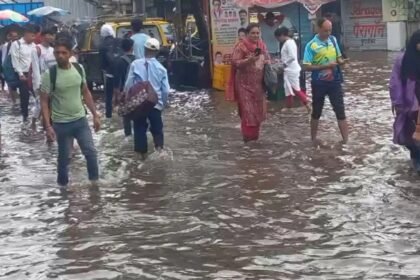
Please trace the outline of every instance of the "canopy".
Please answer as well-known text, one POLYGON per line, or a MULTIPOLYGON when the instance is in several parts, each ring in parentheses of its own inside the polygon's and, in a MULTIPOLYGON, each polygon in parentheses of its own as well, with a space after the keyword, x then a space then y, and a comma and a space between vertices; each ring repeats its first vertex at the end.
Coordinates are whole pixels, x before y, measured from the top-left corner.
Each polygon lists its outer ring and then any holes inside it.
POLYGON ((45 16, 47 16, 52 14, 67 15, 71 13, 69 11, 54 7, 50 6, 45 6, 33 10, 27 13, 28 15, 40 17, 45 16))
POLYGON ((320 7, 324 4, 335 1, 336 0, 233 0, 240 6, 260 6, 266 8, 275 8, 287 5, 295 2, 300 3, 312 14, 316 13, 320 7))
POLYGON ((14 22, 28 22, 29 20, 29 19, 22 15, 12 10, 7 9, 5 10, 0 11, 0 20, 10 20, 14 22))

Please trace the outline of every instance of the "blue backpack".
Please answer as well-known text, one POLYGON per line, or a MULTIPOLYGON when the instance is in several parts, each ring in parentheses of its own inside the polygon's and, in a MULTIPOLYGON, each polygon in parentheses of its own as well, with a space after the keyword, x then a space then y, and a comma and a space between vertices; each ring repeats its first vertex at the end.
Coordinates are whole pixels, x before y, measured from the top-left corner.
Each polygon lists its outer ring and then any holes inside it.
MULTIPOLYGON (((7 48, 7 54, 4 62, 2 66, 2 70, 4 78, 7 83, 9 87, 16 87, 19 85, 20 81, 18 74, 15 71, 13 67, 12 60, 10 52, 11 44, 12 44, 11 42, 7 48)), ((20 43, 18 40, 17 42, 20 48, 20 43)))

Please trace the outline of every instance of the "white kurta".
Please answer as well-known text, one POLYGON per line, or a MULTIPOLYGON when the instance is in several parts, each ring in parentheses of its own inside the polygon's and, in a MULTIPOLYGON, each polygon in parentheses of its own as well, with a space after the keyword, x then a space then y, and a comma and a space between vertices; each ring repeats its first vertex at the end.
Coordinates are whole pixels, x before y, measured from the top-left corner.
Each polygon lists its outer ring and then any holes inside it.
POLYGON ((297 45, 293 39, 288 39, 284 44, 281 51, 281 61, 285 64, 284 75, 284 84, 285 92, 286 96, 293 96, 295 95, 294 91, 301 91, 300 84, 300 79, 301 66, 299 65, 297 45))

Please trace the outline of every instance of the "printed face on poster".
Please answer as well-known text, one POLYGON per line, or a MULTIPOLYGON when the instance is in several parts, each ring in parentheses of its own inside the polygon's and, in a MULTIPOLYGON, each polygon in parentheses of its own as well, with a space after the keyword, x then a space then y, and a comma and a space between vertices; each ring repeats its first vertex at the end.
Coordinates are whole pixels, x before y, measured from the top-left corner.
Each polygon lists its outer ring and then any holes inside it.
POLYGON ((230 64, 233 48, 240 38, 244 36, 244 32, 239 32, 241 28, 247 28, 249 21, 248 9, 240 7, 236 4, 234 0, 210 0, 211 15, 213 52, 213 60, 215 65, 230 64))

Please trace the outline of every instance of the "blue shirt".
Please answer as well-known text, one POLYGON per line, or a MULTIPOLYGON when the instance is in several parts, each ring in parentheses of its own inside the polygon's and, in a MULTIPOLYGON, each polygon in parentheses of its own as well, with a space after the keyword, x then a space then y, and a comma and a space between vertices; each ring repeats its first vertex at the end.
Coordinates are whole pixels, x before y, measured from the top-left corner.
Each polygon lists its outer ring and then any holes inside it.
POLYGON ((143 33, 139 33, 132 35, 131 38, 134 42, 134 47, 133 45, 134 50, 134 54, 137 59, 140 59, 145 57, 145 45, 146 41, 150 38, 149 36, 143 33))
MULTIPOLYGON (((342 56, 341 51, 334 36, 330 36, 327 41, 322 41, 317 34, 306 46, 304 54, 303 64, 316 65, 326 65, 333 62, 337 62, 337 59, 342 56)), ((312 82, 341 82, 340 74, 337 68, 333 69, 329 69, 314 71, 312 71, 312 82)))
POLYGON ((159 99, 158 103, 155 108, 162 111, 166 104, 170 89, 168 78, 167 71, 162 65, 156 58, 147 59, 143 58, 144 59, 137 59, 131 64, 125 85, 124 92, 128 92, 131 87, 140 81, 149 81, 157 94, 159 99), (147 68, 145 67, 147 62, 147 68))

